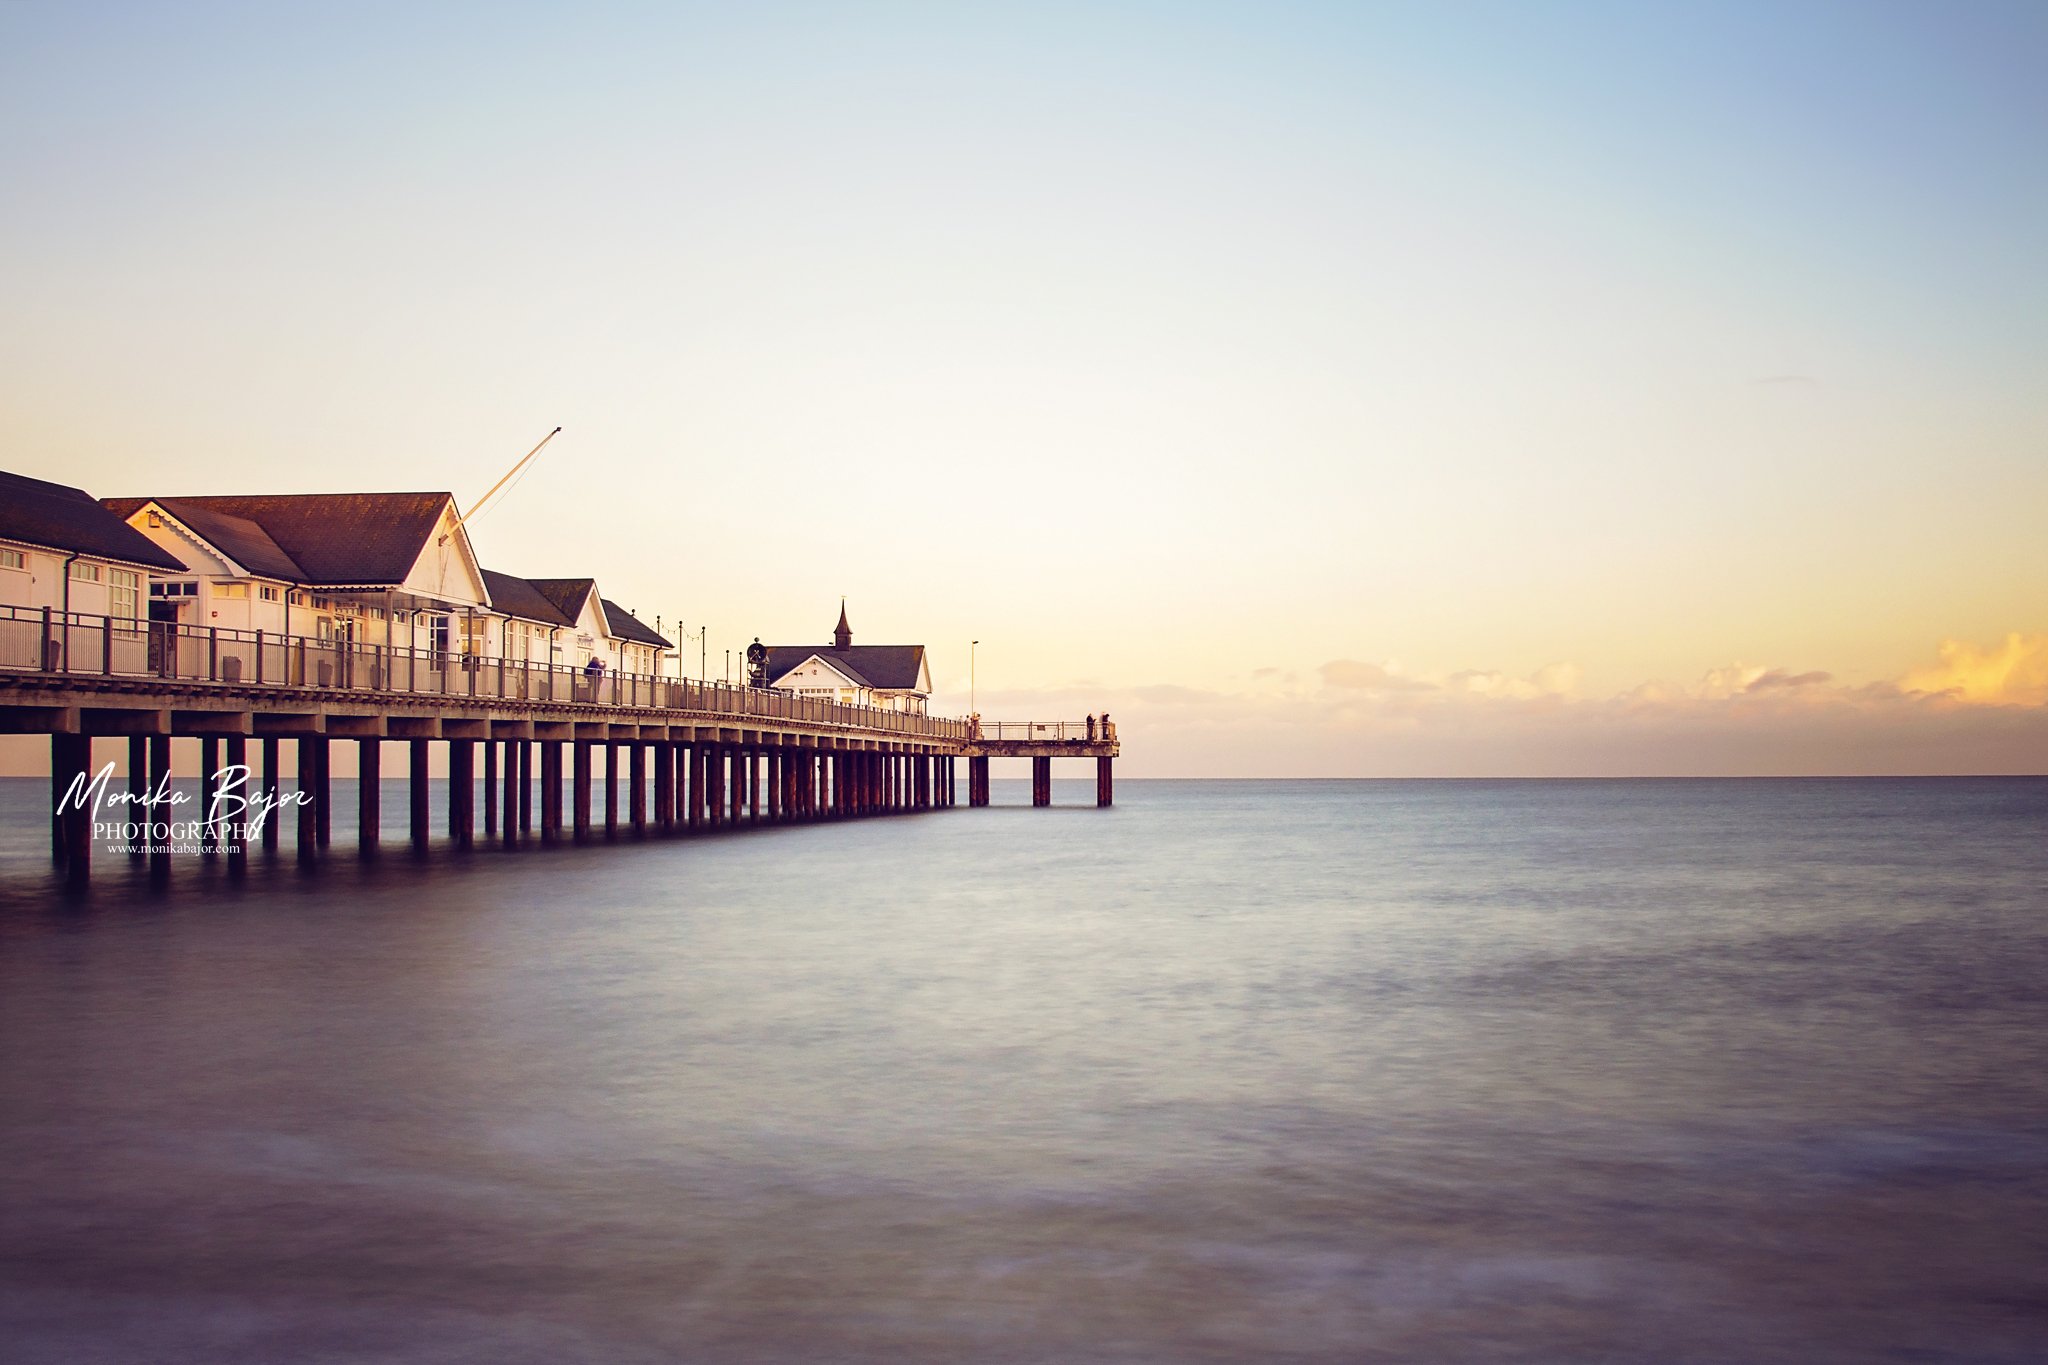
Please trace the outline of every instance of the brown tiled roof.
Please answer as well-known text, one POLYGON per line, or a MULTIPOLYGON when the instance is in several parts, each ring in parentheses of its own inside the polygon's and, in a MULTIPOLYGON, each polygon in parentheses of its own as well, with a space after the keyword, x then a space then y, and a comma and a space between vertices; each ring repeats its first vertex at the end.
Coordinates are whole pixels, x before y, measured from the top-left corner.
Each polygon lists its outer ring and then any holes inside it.
POLYGON ((926 648, 921 645, 859 645, 841 649, 828 646, 769 646, 766 676, 771 683, 815 655, 867 687, 892 690, 917 690, 926 648))
POLYGON ((76 553, 174 573, 186 572, 186 565, 80 489, 0 471, 0 538, 68 553, 76 553))
MULTIPOLYGON (((157 499, 182 520, 197 508, 254 523, 301 572, 300 582, 308 586, 364 586, 397 585, 408 574, 433 534, 450 495, 441 492, 264 495, 205 495, 157 499)), ((118 499, 108 505, 141 506, 141 500, 118 499)))
POLYGON ((545 579, 526 579, 527 583, 553 606, 566 623, 573 624, 579 619, 587 599, 596 589, 595 580, 590 578, 549 578, 545 579))
POLYGON ((674 648, 673 644, 648 627, 631 613, 608 599, 600 598, 603 611, 615 638, 637 643, 653 645, 662 649, 674 648))
POLYGON ((492 608, 507 615, 555 626, 571 626, 574 622, 528 580, 484 568, 483 575, 492 608))
POLYGON ((165 499, 121 498, 103 500, 103 504, 125 520, 153 501, 190 530, 252 574, 297 583, 306 582, 304 572, 255 521, 205 506, 192 499, 169 498, 165 499))

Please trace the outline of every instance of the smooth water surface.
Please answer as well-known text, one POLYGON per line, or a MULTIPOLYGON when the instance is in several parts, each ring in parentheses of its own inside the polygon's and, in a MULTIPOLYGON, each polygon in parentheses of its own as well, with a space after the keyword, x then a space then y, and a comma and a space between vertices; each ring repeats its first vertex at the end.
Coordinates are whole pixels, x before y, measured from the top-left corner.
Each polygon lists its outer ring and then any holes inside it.
POLYGON ((1323 1361, 2034 1362, 2048 1350, 2048 780, 1121 784, 1116 809, 1005 807, 607 847, 386 857, 366 872, 344 850, 314 876, 259 864, 241 887, 185 858, 169 893, 150 893, 111 858, 83 903, 56 895, 46 869, 47 783, 0 783, 0 1356, 9 1361, 1323 1361))

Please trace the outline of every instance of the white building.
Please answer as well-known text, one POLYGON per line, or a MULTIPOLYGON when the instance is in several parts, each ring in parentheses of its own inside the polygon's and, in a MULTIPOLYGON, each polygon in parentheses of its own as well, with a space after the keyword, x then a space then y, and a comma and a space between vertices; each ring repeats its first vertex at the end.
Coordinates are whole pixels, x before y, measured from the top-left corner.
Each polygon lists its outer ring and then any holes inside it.
POLYGON ((4 622, 4 661, 14 666, 64 667, 64 650, 75 647, 98 651, 103 642, 98 631, 83 635, 76 629, 56 630, 46 641, 41 632, 41 613, 47 608, 60 626, 69 612, 128 623, 116 648, 131 643, 140 651, 141 623, 153 575, 181 571, 180 562, 115 516, 83 490, 0 471, 0 622, 4 622))
POLYGON ((183 572, 153 587, 150 620, 189 626, 258 630, 340 644, 369 644, 477 654, 494 633, 488 591, 451 494, 407 493, 194 496, 108 499, 104 505, 180 561, 183 572))
POLYGON ((675 646, 636 618, 632 613, 601 596, 593 579, 585 578, 521 580, 552 608, 563 628, 551 637, 552 662, 582 669, 593 657, 601 661, 606 672, 651 675, 661 672, 663 659, 675 646))
POLYGON ((764 674, 766 686, 779 690, 842 703, 874 706, 911 714, 924 715, 932 687, 924 645, 853 645, 844 603, 831 646, 768 646, 764 674))

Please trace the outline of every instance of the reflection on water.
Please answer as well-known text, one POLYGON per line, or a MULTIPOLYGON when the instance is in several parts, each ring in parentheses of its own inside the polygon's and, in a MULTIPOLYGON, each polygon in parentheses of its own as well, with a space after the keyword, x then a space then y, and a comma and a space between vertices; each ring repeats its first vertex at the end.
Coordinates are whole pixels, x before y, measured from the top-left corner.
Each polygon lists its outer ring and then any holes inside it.
POLYGON ((1124 784, 1114 811, 993 809, 606 849, 470 855, 256 872, 240 890, 180 863, 181 885, 154 897, 111 868, 84 905, 53 897, 39 862, 44 783, 6 783, 0 902, 0 1335, 9 1361, 1727 1361, 2040 1361, 2048 1342, 2048 781, 1124 784))

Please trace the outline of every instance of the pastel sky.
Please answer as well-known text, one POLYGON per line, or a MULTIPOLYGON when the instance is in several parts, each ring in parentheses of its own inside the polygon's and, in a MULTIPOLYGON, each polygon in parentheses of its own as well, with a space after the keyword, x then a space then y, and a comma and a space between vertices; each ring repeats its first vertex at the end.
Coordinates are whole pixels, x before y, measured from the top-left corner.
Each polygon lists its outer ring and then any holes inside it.
POLYGON ((0 10, 0 467, 118 494, 432 488, 472 501, 554 424, 564 433, 472 531, 487 564, 531 576, 589 574, 641 616, 707 627, 714 676, 728 647, 826 638, 845 594, 858 641, 927 643, 946 711, 968 708, 970 639, 981 711, 1013 719, 1112 711, 1134 775, 2048 771, 2048 9, 2036 2, 1771 4, 274 6, 12 4, 0 10))

